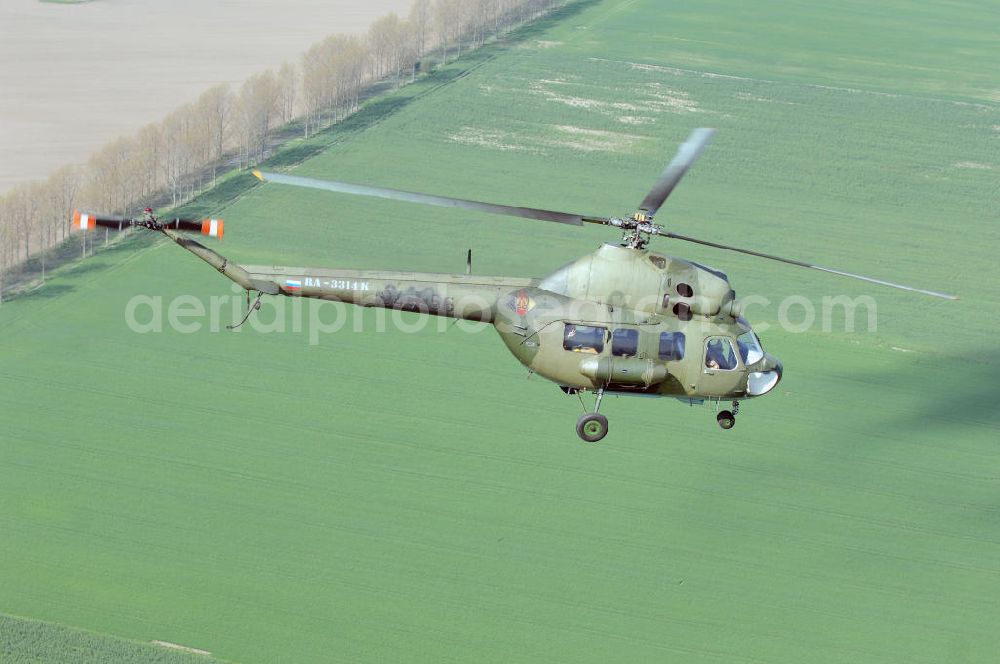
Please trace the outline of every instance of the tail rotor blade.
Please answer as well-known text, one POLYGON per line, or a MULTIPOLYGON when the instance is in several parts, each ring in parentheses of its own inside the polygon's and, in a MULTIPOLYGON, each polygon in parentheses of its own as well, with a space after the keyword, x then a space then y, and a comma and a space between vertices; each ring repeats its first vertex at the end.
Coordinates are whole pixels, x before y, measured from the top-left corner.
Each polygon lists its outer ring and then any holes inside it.
POLYGON ((73 229, 78 230, 90 230, 96 227, 96 219, 91 215, 86 213, 82 213, 78 210, 74 210, 73 217, 73 229))
POLYGON ((98 227, 118 229, 132 225, 132 220, 109 215, 100 215, 91 213, 87 213, 75 210, 73 216, 73 228, 79 230, 92 230, 98 227))
POLYGON ((200 232, 204 235, 211 237, 216 237, 222 240, 224 233, 224 221, 221 219, 205 219, 201 221, 200 232))
POLYGON ((198 233, 212 237, 222 238, 224 234, 224 221, 221 219, 190 220, 177 218, 170 220, 159 220, 159 223, 165 228, 187 232, 198 233))
POLYGON ((153 230, 168 229, 202 234, 211 237, 223 238, 224 232, 224 221, 220 219, 189 220, 177 218, 170 220, 163 220, 152 217, 135 219, 108 215, 88 213, 75 210, 73 216, 73 228, 77 230, 89 231, 99 227, 120 230, 135 226, 147 228, 153 230))

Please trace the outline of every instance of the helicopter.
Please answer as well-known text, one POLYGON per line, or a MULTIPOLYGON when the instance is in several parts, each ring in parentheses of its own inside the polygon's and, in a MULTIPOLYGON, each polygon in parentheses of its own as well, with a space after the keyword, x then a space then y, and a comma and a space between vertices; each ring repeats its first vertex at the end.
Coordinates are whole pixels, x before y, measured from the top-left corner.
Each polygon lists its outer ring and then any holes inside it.
POLYGON ((159 220, 148 207, 142 217, 133 219, 74 212, 75 229, 139 227, 164 234, 246 290, 248 305, 242 324, 260 305, 262 295, 315 298, 367 307, 379 307, 492 324, 509 351, 532 373, 555 383, 564 393, 577 396, 584 411, 575 425, 579 438, 591 443, 602 440, 609 432, 608 418, 599 412, 605 395, 672 397, 688 404, 715 404, 717 424, 726 431, 734 427, 741 402, 771 393, 782 379, 784 367, 776 357, 764 351, 760 339, 745 318, 727 275, 700 263, 649 250, 652 237, 680 240, 940 298, 958 297, 674 233, 653 222, 657 212, 712 139, 715 129, 696 128, 679 148, 634 214, 624 217, 593 216, 499 204, 254 170, 260 182, 374 197, 579 226, 589 222, 621 230, 621 241, 603 246, 541 278, 471 275, 471 249, 465 275, 391 271, 239 265, 182 233, 193 232, 221 239, 225 227, 222 219, 159 220), (595 396, 592 410, 582 400, 587 392, 595 396))

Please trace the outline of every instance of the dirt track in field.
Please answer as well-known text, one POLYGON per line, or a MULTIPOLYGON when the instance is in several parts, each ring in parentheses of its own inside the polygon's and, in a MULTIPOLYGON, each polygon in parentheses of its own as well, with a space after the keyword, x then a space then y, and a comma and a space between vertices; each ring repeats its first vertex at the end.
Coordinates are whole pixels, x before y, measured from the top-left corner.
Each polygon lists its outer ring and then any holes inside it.
POLYGON ((332 32, 364 32, 372 20, 392 10, 405 16, 411 0, 212 0, 99 0, 78 4, 59 4, 28 0, 3 0, 0 4, 0 150, 0 194, 20 181, 40 179, 65 163, 80 162, 111 139, 159 119, 184 102, 191 101, 211 85, 225 81, 237 85, 249 75, 289 60, 295 62, 306 48, 332 32))

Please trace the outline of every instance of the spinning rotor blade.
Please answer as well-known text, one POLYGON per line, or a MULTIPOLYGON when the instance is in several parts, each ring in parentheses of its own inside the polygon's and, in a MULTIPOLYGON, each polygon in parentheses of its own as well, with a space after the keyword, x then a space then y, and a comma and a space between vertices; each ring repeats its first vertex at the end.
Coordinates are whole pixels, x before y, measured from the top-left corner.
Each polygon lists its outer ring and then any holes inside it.
POLYGON ((949 300, 958 300, 958 296, 931 291, 908 286, 843 271, 754 251, 703 240, 664 231, 657 234, 664 237, 686 241, 711 247, 763 258, 801 267, 822 271, 828 273, 857 279, 871 283, 949 300))
POLYGON ((73 228, 79 230, 92 230, 98 227, 120 230, 132 226, 139 226, 151 229, 164 228, 188 232, 197 232, 212 237, 222 238, 224 234, 224 223, 222 219, 187 220, 183 219, 164 220, 160 219, 133 219, 109 215, 97 215, 76 210, 73 215, 73 228))
POLYGON ((75 210, 73 216, 73 228, 80 230, 91 230, 97 227, 113 228, 119 230, 132 225, 132 220, 110 215, 96 215, 75 210))
POLYGON ((463 209, 580 226, 583 222, 606 223, 610 220, 605 217, 586 216, 534 208, 511 206, 378 187, 279 174, 254 170, 253 174, 261 181, 325 190, 335 192, 361 195, 430 205, 463 209))
POLYGON ((663 203, 690 167, 695 163, 709 143, 715 133, 715 129, 707 128, 699 128, 694 130, 680 147, 674 157, 668 164, 651 190, 639 206, 639 211, 650 217, 654 216, 663 203))

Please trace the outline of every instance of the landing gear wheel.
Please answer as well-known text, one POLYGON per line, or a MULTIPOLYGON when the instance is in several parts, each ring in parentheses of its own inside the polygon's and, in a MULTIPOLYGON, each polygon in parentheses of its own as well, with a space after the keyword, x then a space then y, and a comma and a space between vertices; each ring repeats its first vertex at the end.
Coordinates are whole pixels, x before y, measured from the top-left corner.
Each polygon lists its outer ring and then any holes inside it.
POLYGON ((734 413, 727 410, 720 411, 717 416, 717 422, 722 429, 727 430, 732 429, 736 422, 734 413))
POLYGON ((607 418, 599 413, 585 413, 578 421, 576 425, 576 431, 580 438, 586 442, 598 442, 606 436, 609 428, 607 418))

